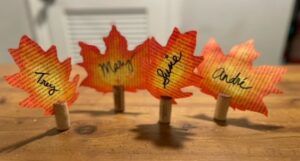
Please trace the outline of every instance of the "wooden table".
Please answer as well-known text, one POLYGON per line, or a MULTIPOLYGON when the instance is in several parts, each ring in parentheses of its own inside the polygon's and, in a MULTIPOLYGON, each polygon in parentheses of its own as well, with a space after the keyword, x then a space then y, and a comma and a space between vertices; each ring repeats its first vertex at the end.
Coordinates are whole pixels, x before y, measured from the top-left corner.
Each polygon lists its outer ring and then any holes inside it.
MULTIPOLYGON (((196 88, 186 88, 185 91, 194 91, 194 96, 184 99, 179 99, 172 112, 172 122, 170 127, 157 125, 159 108, 158 110, 159 101, 155 99, 144 90, 137 93, 126 93, 126 114, 113 114, 113 105, 112 94, 101 94, 92 89, 84 87, 79 88, 80 96, 70 111, 71 115, 71 129, 60 134, 56 131, 54 117, 44 117, 42 109, 28 109, 19 107, 17 103, 27 97, 26 93, 21 90, 10 87, 1 76, 18 72, 16 66, 10 65, 1 65, 0 71, 0 161, 8 160, 19 161, 46 161, 50 160, 57 161, 95 161, 116 160, 123 161, 132 160, 136 161, 143 160, 183 160, 192 161, 196 160, 213 161, 221 160, 238 161, 252 160, 257 161, 263 160, 278 161, 295 161, 300 160, 300 66, 288 66, 289 72, 285 76, 284 81, 278 86, 286 93, 282 95, 270 95, 265 98, 265 102, 269 108, 269 118, 256 112, 229 111, 227 126, 220 126, 212 121, 215 103, 213 98, 201 93, 196 88)), ((85 74, 82 68, 76 67, 77 72, 85 74)))

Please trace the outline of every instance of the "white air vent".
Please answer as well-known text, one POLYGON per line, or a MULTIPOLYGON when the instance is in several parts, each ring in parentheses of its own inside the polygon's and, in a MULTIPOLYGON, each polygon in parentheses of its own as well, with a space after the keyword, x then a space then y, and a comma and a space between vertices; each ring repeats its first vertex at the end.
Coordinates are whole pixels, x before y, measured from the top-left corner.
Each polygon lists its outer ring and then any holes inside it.
POLYGON ((146 11, 143 9, 113 10, 108 10, 69 10, 66 11, 66 22, 65 31, 67 48, 68 52, 72 54, 73 62, 80 62, 82 59, 80 55, 80 48, 78 44, 79 40, 85 42, 89 44, 95 45, 101 50, 102 54, 106 49, 102 38, 108 36, 108 34, 111 29, 111 25, 115 24, 122 35, 124 35, 127 39, 130 50, 134 49, 134 47, 142 42, 147 38, 148 34, 148 23, 146 11))
POLYGON ((27 0, 30 10, 30 15, 37 41, 42 45, 44 49, 48 49, 52 44, 57 46, 58 55, 60 60, 64 60, 68 57, 72 57, 72 63, 77 63, 82 61, 80 54, 80 48, 78 44, 79 40, 96 46, 100 49, 102 53, 105 52, 105 46, 102 38, 108 36, 112 24, 115 24, 120 32, 127 38, 129 51, 131 50, 150 36, 154 36, 158 41, 164 44, 168 38, 168 34, 171 30, 168 29, 168 23, 170 19, 167 12, 169 9, 168 1, 162 0, 89 0, 57 0, 53 1, 39 0, 27 0))

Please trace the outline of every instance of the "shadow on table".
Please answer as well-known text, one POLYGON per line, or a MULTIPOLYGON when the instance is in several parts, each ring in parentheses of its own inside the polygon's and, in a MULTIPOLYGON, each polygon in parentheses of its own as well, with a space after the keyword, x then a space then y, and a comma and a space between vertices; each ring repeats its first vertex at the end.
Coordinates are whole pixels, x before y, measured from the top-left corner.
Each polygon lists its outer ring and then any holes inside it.
POLYGON ((58 131, 56 128, 52 128, 54 129, 51 129, 43 133, 33 137, 27 139, 16 143, 8 146, 6 147, 0 148, 0 153, 2 153, 7 152, 7 153, 11 152, 28 144, 37 140, 39 140, 45 137, 52 136, 54 136, 62 132, 58 131))
POLYGON ((70 113, 77 114, 90 114, 88 115, 96 117, 100 116, 109 115, 114 115, 118 114, 127 115, 137 116, 142 114, 144 113, 129 112, 119 113, 115 113, 114 110, 105 111, 95 110, 73 110, 75 111, 70 111, 70 113))
POLYGON ((138 134, 137 135, 135 139, 140 140, 144 140, 153 142, 154 145, 161 147, 167 147, 176 149, 183 148, 183 142, 188 140, 192 140, 188 137, 195 135, 194 134, 189 132, 188 129, 184 128, 175 128, 169 125, 163 124, 142 124, 144 125, 139 125, 134 129, 129 130, 138 134))
POLYGON ((97 127, 94 125, 82 125, 80 126, 75 128, 74 130, 77 134, 82 135, 88 135, 92 134, 97 131, 97 127))
POLYGON ((7 101, 6 97, 2 96, 0 98, 0 105, 3 104, 5 104, 7 101))
POLYGON ((266 131, 278 130, 279 129, 284 128, 283 126, 273 125, 268 125, 262 124, 252 123, 246 118, 228 118, 226 122, 222 121, 218 121, 206 115, 202 114, 194 116, 191 117, 194 118, 199 119, 207 121, 212 121, 221 126, 225 126, 229 125, 246 128, 253 129, 253 130, 266 131))

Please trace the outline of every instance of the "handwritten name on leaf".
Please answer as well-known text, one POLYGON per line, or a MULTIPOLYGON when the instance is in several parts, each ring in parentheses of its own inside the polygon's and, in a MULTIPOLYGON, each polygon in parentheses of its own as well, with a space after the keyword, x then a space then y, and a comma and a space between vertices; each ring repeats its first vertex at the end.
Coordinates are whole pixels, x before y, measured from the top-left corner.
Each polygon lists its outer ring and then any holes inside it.
POLYGON ((53 94, 58 91, 60 90, 56 89, 56 86, 50 83, 45 79, 46 75, 50 75, 49 73, 43 72, 35 72, 35 74, 39 76, 37 80, 37 83, 44 86, 45 87, 49 88, 50 90, 48 92, 49 96, 53 95, 53 94))
POLYGON ((100 92, 112 92, 112 87, 116 85, 124 86, 124 90, 133 92, 139 89, 144 89, 143 85, 145 80, 142 69, 143 60, 144 60, 148 53, 148 46, 146 41, 132 50, 128 50, 127 47, 128 47, 126 38, 117 30, 116 26, 113 25, 111 30, 108 36, 103 38, 106 48, 105 52, 101 52, 98 47, 81 42, 79 44, 81 48, 81 52, 80 53, 84 61, 78 65, 84 67, 88 75, 83 81, 81 85, 93 88, 100 92))
POLYGON ((102 73, 104 77, 109 74, 111 73, 115 74, 116 73, 121 69, 123 68, 127 68, 127 70, 130 74, 131 73, 135 70, 133 68, 132 60, 134 56, 133 55, 130 59, 126 60, 118 60, 113 63, 112 64, 110 60, 106 62, 98 64, 101 69, 102 73))
POLYGON ((144 63, 143 68, 147 80, 145 86, 148 91, 155 97, 159 99, 164 96, 171 97, 174 104, 175 103, 175 99, 180 98, 188 97, 192 95, 192 93, 181 90, 186 87, 196 85, 202 78, 193 72, 197 65, 202 62, 203 58, 199 56, 195 56, 194 52, 196 44, 196 39, 197 31, 190 31, 182 33, 175 27, 166 45, 163 46, 157 41, 153 38, 149 39, 149 63, 144 63))
POLYGON ((167 59, 170 57, 167 55, 165 57, 169 62, 167 66, 168 66, 167 69, 163 68, 158 68, 157 71, 157 75, 163 78, 163 83, 162 83, 164 88, 166 88, 166 87, 170 82, 170 77, 172 73, 173 66, 175 66, 179 61, 180 63, 180 61, 182 57, 182 53, 180 51, 179 55, 173 55, 171 59, 167 59))
POLYGON ((225 82, 229 84, 237 85, 242 89, 249 89, 253 88, 250 86, 246 86, 245 84, 247 79, 248 79, 247 77, 242 79, 242 78, 239 77, 241 73, 240 72, 235 76, 231 78, 229 76, 226 72, 225 68, 219 68, 212 74, 212 78, 215 79, 217 79, 225 82))
POLYGON ((254 42, 251 40, 233 47, 226 56, 221 48, 214 39, 211 39, 205 46, 201 54, 204 58, 204 61, 196 68, 195 73, 203 77, 198 87, 205 93, 217 98, 220 93, 223 93, 231 96, 230 106, 235 109, 239 109, 243 111, 248 110, 261 113, 267 116, 269 111, 263 101, 264 97, 272 93, 278 94, 282 92, 275 85, 280 82, 283 75, 286 71, 284 67, 266 66, 266 65, 255 67, 253 65, 254 60, 260 55, 254 47, 254 42))
POLYGON ((59 101, 65 101, 71 108, 71 106, 77 98, 79 94, 77 91, 77 86, 79 79, 79 75, 76 75, 73 80, 69 80, 71 71, 71 59, 69 58, 62 62, 58 61, 56 47, 54 46, 50 47, 47 51, 44 51, 39 45, 28 37, 27 36, 23 36, 20 41, 19 47, 15 49, 10 49, 9 51, 13 58, 16 63, 20 69, 20 72, 14 74, 9 76, 5 76, 6 81, 11 85, 18 88, 22 89, 30 94, 28 97, 20 102, 20 106, 30 108, 43 108, 45 112, 45 115, 53 115, 54 113, 53 104, 59 101))

